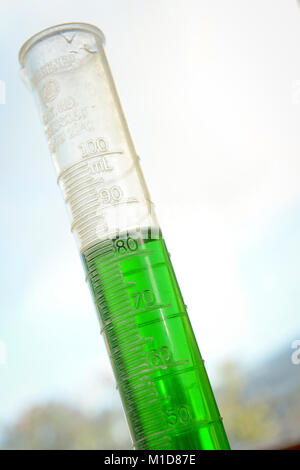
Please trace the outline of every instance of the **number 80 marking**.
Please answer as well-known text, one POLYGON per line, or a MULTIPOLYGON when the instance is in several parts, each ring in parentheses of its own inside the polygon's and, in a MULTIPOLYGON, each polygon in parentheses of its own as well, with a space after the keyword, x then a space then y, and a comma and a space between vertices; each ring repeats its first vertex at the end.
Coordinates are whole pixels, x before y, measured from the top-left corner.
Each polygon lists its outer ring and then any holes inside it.
POLYGON ((128 252, 133 252, 137 250, 138 248, 138 242, 134 239, 130 237, 126 239, 119 239, 115 240, 115 246, 119 254, 124 254, 128 252))

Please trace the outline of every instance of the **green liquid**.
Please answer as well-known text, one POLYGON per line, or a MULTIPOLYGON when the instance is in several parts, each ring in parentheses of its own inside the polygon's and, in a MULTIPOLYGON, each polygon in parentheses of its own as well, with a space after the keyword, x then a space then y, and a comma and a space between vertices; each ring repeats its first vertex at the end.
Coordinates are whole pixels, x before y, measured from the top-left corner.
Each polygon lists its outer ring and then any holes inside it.
POLYGON ((102 241, 86 250, 82 255, 90 287, 93 295, 112 365, 133 441, 135 449, 172 450, 229 449, 229 445, 216 403, 194 335, 182 297, 163 238, 152 239, 122 237, 111 240, 102 241))

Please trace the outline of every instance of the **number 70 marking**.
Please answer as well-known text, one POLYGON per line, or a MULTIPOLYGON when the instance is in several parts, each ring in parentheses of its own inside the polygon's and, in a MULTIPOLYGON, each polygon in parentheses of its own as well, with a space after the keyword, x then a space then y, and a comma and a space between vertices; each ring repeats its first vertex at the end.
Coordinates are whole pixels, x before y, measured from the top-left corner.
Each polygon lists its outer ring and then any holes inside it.
POLYGON ((145 308, 145 307, 149 307, 155 304, 155 298, 154 294, 151 290, 147 290, 136 292, 133 293, 133 297, 135 298, 134 304, 136 309, 145 308))

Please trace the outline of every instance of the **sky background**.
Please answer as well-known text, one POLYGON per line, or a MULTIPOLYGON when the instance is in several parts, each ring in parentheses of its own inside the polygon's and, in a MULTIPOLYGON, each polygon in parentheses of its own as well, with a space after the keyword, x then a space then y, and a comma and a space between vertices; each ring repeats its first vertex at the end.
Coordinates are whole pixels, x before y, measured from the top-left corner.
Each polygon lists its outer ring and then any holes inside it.
POLYGON ((5 85, 5 103, 0 104, 1 154, 1 294, 0 343, 5 346, 6 358, 0 366, 0 425, 10 421, 33 403, 56 399, 68 400, 87 410, 118 400, 116 391, 111 392, 111 373, 103 342, 75 243, 71 234, 66 210, 59 190, 43 130, 33 98, 22 82, 19 74, 18 51, 24 41, 43 28, 56 24, 76 21, 93 23, 102 29, 106 37, 106 51, 125 113, 166 240, 200 348, 214 385, 218 383, 218 366, 227 359, 235 359, 253 369, 281 349, 289 349, 293 340, 300 338, 300 269, 300 157, 300 12, 296 0, 152 0, 51 1, 11 0, 0 5, 0 79, 5 85), (93 394, 93 381, 101 381, 104 395, 93 394))

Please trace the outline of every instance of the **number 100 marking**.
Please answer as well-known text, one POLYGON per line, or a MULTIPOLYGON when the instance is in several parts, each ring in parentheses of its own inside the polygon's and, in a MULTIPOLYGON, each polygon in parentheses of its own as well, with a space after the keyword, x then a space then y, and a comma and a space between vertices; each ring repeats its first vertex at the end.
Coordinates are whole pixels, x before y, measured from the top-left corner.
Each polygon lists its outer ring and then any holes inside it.
POLYGON ((102 138, 99 138, 95 139, 91 139, 79 145, 79 147, 81 151, 81 155, 83 158, 99 154, 99 153, 106 152, 107 150, 107 145, 104 139, 102 138))

